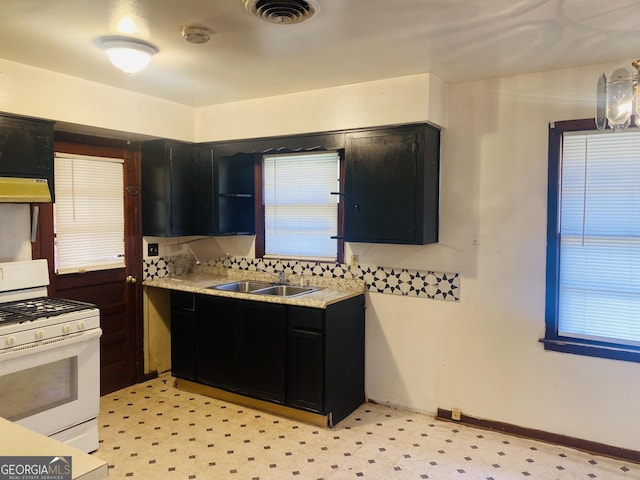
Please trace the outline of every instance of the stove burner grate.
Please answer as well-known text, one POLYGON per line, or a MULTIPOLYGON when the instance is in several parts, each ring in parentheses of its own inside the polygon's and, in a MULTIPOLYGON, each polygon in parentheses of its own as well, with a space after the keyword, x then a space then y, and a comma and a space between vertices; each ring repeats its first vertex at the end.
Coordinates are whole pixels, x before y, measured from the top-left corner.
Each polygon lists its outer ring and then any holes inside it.
MULTIPOLYGON (((89 303, 72 300, 46 297, 40 297, 36 298, 2 303, 0 305, 0 318, 8 317, 12 324, 17 321, 34 320, 40 318, 55 316, 71 312, 95 308, 95 305, 89 303)), ((9 323, 2 320, 0 323, 9 323)))

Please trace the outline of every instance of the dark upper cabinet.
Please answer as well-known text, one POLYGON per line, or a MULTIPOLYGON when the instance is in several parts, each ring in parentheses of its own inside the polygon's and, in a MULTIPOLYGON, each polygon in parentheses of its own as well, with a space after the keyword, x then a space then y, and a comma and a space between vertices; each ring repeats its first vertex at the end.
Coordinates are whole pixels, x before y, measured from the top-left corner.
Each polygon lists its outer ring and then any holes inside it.
POLYGON ((194 203, 194 208, 197 213, 195 219, 195 230, 193 233, 199 235, 214 235, 218 234, 218 208, 216 182, 216 174, 214 150, 214 145, 210 144, 201 144, 196 146, 196 155, 195 176, 193 185, 195 198, 194 203))
POLYGON ((143 142, 141 160, 142 228, 143 235, 152 236, 170 236, 191 235, 196 232, 195 191, 194 186, 196 166, 195 148, 192 144, 162 140, 143 142))
POLYGON ((346 140, 345 209, 345 241, 402 244, 425 244, 438 242, 439 161, 439 130, 425 124, 389 128, 373 129, 349 133, 346 140))
POLYGON ((255 188, 254 175, 255 153, 237 153, 232 155, 218 155, 216 159, 216 165, 218 177, 217 185, 218 197, 218 234, 223 235, 255 234, 255 188))
POLYGON ((34 119, 0 115, 0 176, 4 176, 47 179, 52 199, 54 201, 54 135, 53 122, 34 119))

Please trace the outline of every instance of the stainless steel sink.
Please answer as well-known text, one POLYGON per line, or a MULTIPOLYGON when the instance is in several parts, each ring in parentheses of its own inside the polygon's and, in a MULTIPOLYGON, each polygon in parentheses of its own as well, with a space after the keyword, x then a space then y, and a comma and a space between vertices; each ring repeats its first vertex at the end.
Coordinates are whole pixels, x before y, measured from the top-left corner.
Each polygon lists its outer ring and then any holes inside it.
POLYGON ((275 285, 273 286, 256 291, 252 292, 253 293, 261 295, 286 296, 287 297, 309 293, 317 290, 317 288, 311 287, 306 287, 287 285, 275 285))
POLYGON ((238 281, 209 287, 207 288, 230 292, 249 293, 259 295, 264 295, 288 297, 310 293, 319 289, 316 287, 305 287, 290 285, 275 285, 269 282, 261 281, 238 281))
POLYGON ((235 282, 209 287, 214 289, 232 292, 251 293, 255 291, 267 288, 273 285, 269 282, 257 281, 237 281, 235 282))

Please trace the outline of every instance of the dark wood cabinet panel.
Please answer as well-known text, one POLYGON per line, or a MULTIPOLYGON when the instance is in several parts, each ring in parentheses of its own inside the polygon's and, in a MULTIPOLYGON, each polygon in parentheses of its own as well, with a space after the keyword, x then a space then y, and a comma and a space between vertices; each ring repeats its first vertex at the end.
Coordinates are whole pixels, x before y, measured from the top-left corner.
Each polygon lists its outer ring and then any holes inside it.
POLYGON ((360 295, 331 305, 325 309, 321 309, 265 302, 174 292, 172 296, 171 339, 172 375, 254 398, 328 416, 333 423, 340 421, 365 401, 364 384, 364 296, 360 295))
POLYGON ((219 235, 246 235, 255 233, 255 188, 254 175, 255 155, 251 153, 244 153, 240 152, 232 155, 220 155, 216 157, 216 164, 218 176, 218 182, 217 187, 218 193, 219 235))
POLYGON ((197 295, 196 300, 197 317, 195 332, 195 352, 196 380, 203 383, 233 391, 237 391, 240 384, 240 371, 238 364, 241 358, 240 344, 241 338, 240 325, 239 321, 242 315, 241 304, 237 300, 201 295, 197 295))
POLYGON ((193 145, 184 143, 160 140, 142 143, 141 162, 142 226, 142 235, 153 236, 169 236, 192 235, 196 229, 195 197, 193 184, 195 175, 195 151, 193 145))
POLYGON ((29 178, 39 178, 47 180, 52 199, 54 201, 54 153, 53 149, 54 143, 54 135, 53 122, 27 118, 0 115, 0 176, 5 176, 29 178))
POLYGON ((194 207, 197 213, 195 216, 195 229, 193 233, 199 235, 214 235, 218 234, 218 210, 216 182, 216 174, 214 152, 214 146, 211 144, 201 144, 196 147, 196 161, 193 187, 195 196, 194 207))
POLYGON ((325 364, 325 344, 324 311, 320 310, 301 307, 289 307, 288 351, 288 372, 287 401, 290 406, 317 412, 324 412, 325 364))
POLYGON ((288 355, 287 404, 293 407, 330 415, 333 423, 339 422, 365 401, 364 370, 365 315, 364 296, 358 296, 331 305, 322 310, 305 307, 288 306, 288 355))
POLYGON ((438 242, 439 157, 439 131, 430 125, 417 125, 352 132, 347 135, 345 189, 345 241, 357 242, 409 244, 424 244, 438 242))
POLYGON ((195 295, 187 292, 172 291, 171 296, 171 371, 173 376, 190 380, 195 380, 194 332, 195 324, 195 295))
POLYGON ((248 301, 243 303, 241 354, 241 374, 240 391, 252 397, 283 404, 285 400, 285 390, 286 370, 285 366, 286 354, 286 305, 248 301))

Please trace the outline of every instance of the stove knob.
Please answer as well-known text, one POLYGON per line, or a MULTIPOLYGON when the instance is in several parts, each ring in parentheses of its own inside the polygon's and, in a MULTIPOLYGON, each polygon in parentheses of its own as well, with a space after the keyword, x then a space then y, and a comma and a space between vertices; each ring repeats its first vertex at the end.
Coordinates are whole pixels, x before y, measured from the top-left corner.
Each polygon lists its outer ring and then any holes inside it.
POLYGON ((15 337, 11 336, 9 336, 5 338, 5 345, 7 346, 11 346, 15 344, 15 337))
POLYGON ((78 321, 77 328, 79 330, 83 330, 85 329, 85 325, 84 321, 80 321, 79 323, 78 321))
POLYGON ((44 338, 44 331, 42 330, 37 330, 35 333, 35 338, 39 340, 44 338))
POLYGON ((62 330, 65 335, 66 334, 70 333, 71 329, 70 325, 67 324, 62 327, 62 330))

